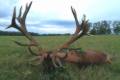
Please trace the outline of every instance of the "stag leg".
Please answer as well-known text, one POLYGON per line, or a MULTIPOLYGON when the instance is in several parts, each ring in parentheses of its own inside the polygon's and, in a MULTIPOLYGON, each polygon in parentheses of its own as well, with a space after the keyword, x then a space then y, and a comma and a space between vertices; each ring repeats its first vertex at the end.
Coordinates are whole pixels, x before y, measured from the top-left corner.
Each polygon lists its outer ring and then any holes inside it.
POLYGON ((53 65, 55 68, 60 67, 56 64, 55 59, 56 58, 52 58, 52 61, 53 65))

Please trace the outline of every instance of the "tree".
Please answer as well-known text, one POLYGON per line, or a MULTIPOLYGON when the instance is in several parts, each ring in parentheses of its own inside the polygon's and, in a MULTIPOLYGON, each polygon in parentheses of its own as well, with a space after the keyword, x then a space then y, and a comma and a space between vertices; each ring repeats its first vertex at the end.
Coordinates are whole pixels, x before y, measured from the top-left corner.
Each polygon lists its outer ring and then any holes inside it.
POLYGON ((93 26, 91 30, 90 29, 90 34, 96 35, 97 33, 97 27, 93 26))
POLYGON ((111 34, 110 22, 108 21, 104 21, 106 20, 102 21, 101 22, 100 27, 99 34, 111 34))
POLYGON ((90 32, 92 34, 111 34, 111 30, 110 26, 111 22, 109 21, 107 21, 103 20, 105 21, 100 21, 92 24, 94 25, 91 27, 93 27, 90 32))
POLYGON ((114 33, 118 35, 119 33, 120 35, 120 21, 114 21, 113 24, 113 29, 114 33))

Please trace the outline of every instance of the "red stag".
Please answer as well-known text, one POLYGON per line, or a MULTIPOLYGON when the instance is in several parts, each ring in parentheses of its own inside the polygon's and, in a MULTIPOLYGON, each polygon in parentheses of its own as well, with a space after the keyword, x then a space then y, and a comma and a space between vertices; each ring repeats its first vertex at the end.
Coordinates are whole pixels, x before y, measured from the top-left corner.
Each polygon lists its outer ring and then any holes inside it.
POLYGON ((8 28, 12 27, 17 29, 18 30, 29 40, 29 44, 24 44, 17 41, 15 41, 15 43, 21 46, 26 46, 31 54, 36 56, 38 58, 35 58, 41 62, 39 63, 41 63, 47 59, 49 59, 52 63, 53 66, 56 67, 62 66, 61 61, 74 63, 77 64, 96 64, 111 63, 111 61, 110 57, 106 54, 102 52, 99 52, 91 50, 87 50, 82 52, 77 50, 78 49, 70 49, 69 46, 74 42, 83 36, 87 34, 88 30, 88 20, 86 20, 86 16, 84 15, 81 23, 79 23, 75 9, 74 10, 71 6, 71 10, 75 19, 76 27, 76 29, 74 33, 69 40, 57 49, 55 50, 47 51, 43 49, 29 32, 27 31, 26 26, 26 21, 25 23, 27 15, 32 4, 32 3, 31 1, 29 5, 26 5, 25 11, 24 12, 22 16, 22 7, 20 8, 18 17, 16 17, 16 6, 14 9, 12 19, 10 26, 6 27, 8 28), (33 52, 32 48, 35 47, 38 51, 38 53, 33 52), (19 23, 19 24, 16 23, 16 19, 19 23))

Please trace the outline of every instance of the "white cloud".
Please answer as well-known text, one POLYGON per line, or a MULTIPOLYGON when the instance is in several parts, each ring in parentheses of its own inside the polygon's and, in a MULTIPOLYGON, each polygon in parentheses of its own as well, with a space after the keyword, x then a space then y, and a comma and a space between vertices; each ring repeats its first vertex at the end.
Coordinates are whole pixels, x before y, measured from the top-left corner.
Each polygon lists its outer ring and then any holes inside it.
POLYGON ((11 21, 9 20, 4 18, 0 18, 0 23, 9 23, 11 21))
POLYGON ((41 33, 45 33, 49 34, 47 33, 52 34, 62 33, 60 34, 68 33, 73 33, 75 29, 70 27, 71 28, 63 27, 65 26, 53 25, 42 25, 44 26, 35 27, 33 26, 29 27, 29 31, 41 33))

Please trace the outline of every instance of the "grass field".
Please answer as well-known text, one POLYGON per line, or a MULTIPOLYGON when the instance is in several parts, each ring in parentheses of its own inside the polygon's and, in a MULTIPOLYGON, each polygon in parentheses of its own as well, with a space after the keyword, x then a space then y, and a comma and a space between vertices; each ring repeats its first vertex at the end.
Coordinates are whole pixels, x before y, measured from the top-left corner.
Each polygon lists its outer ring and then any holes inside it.
MULTIPOLYGON (((33 65, 30 64, 29 61, 32 57, 27 50, 27 48, 23 47, 21 47, 12 42, 12 40, 20 41, 23 42, 27 42, 27 41, 24 37, 12 36, 0 36, 0 80, 120 80, 120 36, 108 35, 104 36, 86 36, 80 39, 73 44, 72 43, 71 47, 76 48, 81 47, 85 50, 88 49, 92 49, 105 52, 113 57, 113 61, 112 64, 108 64, 96 66, 89 66, 86 68, 81 68, 81 69, 75 65, 69 64, 64 64, 65 68, 65 70, 59 70, 58 72, 50 73, 52 74, 44 73, 43 74, 42 68, 41 66, 37 66, 33 65)), ((41 46, 42 46, 48 50, 52 50, 52 49, 56 48, 66 41, 69 37, 65 36, 52 36, 46 37, 42 36, 40 37, 36 37, 39 42, 40 42, 41 46)))

